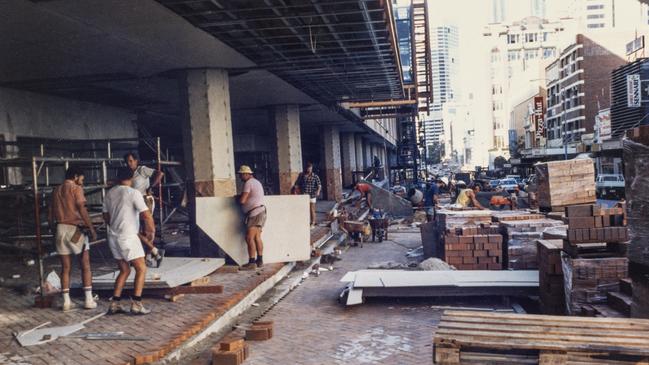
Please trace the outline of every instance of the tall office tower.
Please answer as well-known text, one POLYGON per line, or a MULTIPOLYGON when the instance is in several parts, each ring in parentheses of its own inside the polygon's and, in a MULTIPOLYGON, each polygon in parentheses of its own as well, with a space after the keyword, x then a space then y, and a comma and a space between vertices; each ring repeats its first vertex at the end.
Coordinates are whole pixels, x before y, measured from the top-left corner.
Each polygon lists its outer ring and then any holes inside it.
POLYGON ((513 106, 529 95, 533 95, 538 92, 539 87, 544 86, 545 66, 561 52, 562 47, 566 46, 569 40, 565 35, 563 22, 552 22, 536 17, 527 17, 522 20, 507 24, 492 24, 486 27, 483 34, 492 45, 491 54, 491 112, 492 148, 490 152, 490 161, 499 156, 509 157, 510 131, 514 129, 510 122, 510 113, 513 106))
POLYGON ((567 16, 576 18, 579 32, 586 32, 608 30, 620 30, 647 27, 649 19, 649 6, 645 3, 635 0, 569 0, 566 6, 567 12, 567 16))
POLYGON ((443 125, 443 107, 445 103, 460 99, 458 70, 459 66, 459 35, 458 28, 453 25, 440 25, 432 29, 431 49, 433 92, 433 102, 431 105, 429 114, 421 119, 423 119, 426 142, 427 146, 431 146, 434 142, 444 142, 439 139, 444 132, 443 125))

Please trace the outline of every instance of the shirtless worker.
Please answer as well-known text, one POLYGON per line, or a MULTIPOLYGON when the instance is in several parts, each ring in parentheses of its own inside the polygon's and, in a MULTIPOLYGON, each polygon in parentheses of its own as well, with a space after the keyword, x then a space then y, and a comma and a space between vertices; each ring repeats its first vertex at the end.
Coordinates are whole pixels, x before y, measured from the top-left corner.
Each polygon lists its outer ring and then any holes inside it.
POLYGON ((245 218, 244 224, 246 225, 246 240, 249 257, 249 262, 241 268, 244 270, 251 270, 263 267, 263 242, 261 236, 262 230, 266 221, 266 208, 264 205, 264 190, 262 185, 258 180, 253 177, 253 172, 250 167, 246 165, 242 165, 238 172, 240 178, 244 183, 242 193, 239 199, 245 218))
POLYGON ((369 208, 371 209, 372 207, 372 200, 371 196, 372 196, 371 190, 372 188, 370 184, 362 182, 358 182, 354 188, 356 190, 360 193, 360 196, 358 202, 359 206, 363 198, 366 198, 367 203, 369 208))
POLYGON ((125 313, 121 305, 121 294, 130 272, 130 265, 135 269, 134 287, 130 310, 130 314, 142 315, 150 313, 149 309, 145 308, 142 302, 142 293, 144 285, 146 272, 145 254, 142 245, 142 241, 152 242, 155 232, 153 217, 142 196, 139 192, 131 187, 133 182, 133 171, 127 167, 120 167, 117 174, 117 185, 108 191, 104 200, 103 209, 103 216, 107 226, 107 234, 109 247, 114 257, 117 261, 120 273, 116 279, 113 296, 109 307, 108 314, 125 313), (144 233, 140 233, 140 219, 144 222, 144 233))
POLYGON ((83 187, 84 179, 84 173, 80 168, 72 166, 66 170, 64 183, 54 189, 48 215, 49 225, 53 231, 56 226, 56 249, 62 263, 61 276, 61 284, 63 300, 62 310, 67 311, 73 309, 76 305, 71 301, 69 293, 71 262, 71 255, 79 256, 85 297, 84 309, 95 309, 97 305, 92 294, 92 279, 89 254, 89 238, 79 227, 88 228, 92 242, 97 240, 96 232, 88 215, 83 187))

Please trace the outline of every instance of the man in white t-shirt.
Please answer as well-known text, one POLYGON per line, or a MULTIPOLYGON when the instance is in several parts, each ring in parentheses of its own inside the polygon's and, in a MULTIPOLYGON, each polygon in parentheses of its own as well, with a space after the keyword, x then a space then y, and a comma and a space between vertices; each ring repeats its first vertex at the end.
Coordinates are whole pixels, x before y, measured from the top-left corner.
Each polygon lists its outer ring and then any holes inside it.
POLYGON ((263 265, 263 242, 261 236, 262 230, 266 221, 266 209, 264 205, 264 190, 262 185, 258 180, 253 177, 253 172, 249 166, 242 165, 238 172, 242 181, 244 182, 242 193, 240 197, 240 203, 245 216, 246 232, 246 240, 249 257, 249 263, 243 266, 242 269, 247 270, 251 270, 255 268, 261 268, 263 265))
POLYGON ((130 272, 130 265, 136 270, 134 282, 134 288, 130 313, 135 314, 147 314, 151 311, 144 307, 141 299, 146 273, 145 255, 141 242, 152 245, 155 232, 155 227, 151 213, 144 200, 143 196, 136 190, 131 187, 133 180, 133 171, 127 167, 123 167, 118 170, 117 179, 119 183, 108 191, 104 200, 103 209, 103 214, 107 227, 108 243, 113 256, 117 260, 120 272, 116 279, 114 292, 109 309, 108 314, 115 314, 125 312, 120 303, 122 291, 130 272), (140 219, 144 222, 145 227, 142 234, 140 230, 140 219))
POLYGON ((164 173, 143 165, 139 165, 139 159, 136 153, 130 152, 124 156, 124 160, 128 167, 133 171, 132 188, 140 192, 144 197, 147 204, 153 215, 153 213, 155 206, 155 200, 149 189, 154 188, 161 184, 164 173), (153 183, 151 184, 151 179, 153 179, 153 183))

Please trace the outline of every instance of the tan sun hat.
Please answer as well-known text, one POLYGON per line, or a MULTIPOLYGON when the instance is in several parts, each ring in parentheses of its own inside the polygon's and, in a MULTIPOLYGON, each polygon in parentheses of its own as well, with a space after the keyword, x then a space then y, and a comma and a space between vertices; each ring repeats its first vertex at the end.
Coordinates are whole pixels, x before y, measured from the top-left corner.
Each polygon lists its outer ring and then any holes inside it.
POLYGON ((253 174, 253 172, 249 166, 245 165, 241 165, 239 170, 238 173, 241 174, 253 174))

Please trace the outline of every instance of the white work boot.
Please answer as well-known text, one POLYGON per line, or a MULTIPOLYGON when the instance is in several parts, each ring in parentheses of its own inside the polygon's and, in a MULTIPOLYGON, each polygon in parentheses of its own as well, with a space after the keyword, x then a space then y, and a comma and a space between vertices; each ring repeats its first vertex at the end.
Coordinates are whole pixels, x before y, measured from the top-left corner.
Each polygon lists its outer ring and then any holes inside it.
POLYGON ((97 302, 92 298, 88 299, 87 297, 86 300, 84 302, 84 309, 93 309, 97 308, 97 302))
POLYGON ((130 312, 134 315, 144 315, 148 314, 152 311, 151 310, 144 307, 143 303, 140 301, 132 301, 130 312))
POLYGON ((117 301, 111 300, 107 314, 110 315, 122 313, 124 313, 126 312, 122 306, 121 307, 120 301, 117 301))
POLYGON ((73 310, 78 309, 78 305, 74 302, 72 301, 64 301, 62 307, 63 312, 67 312, 73 310))

